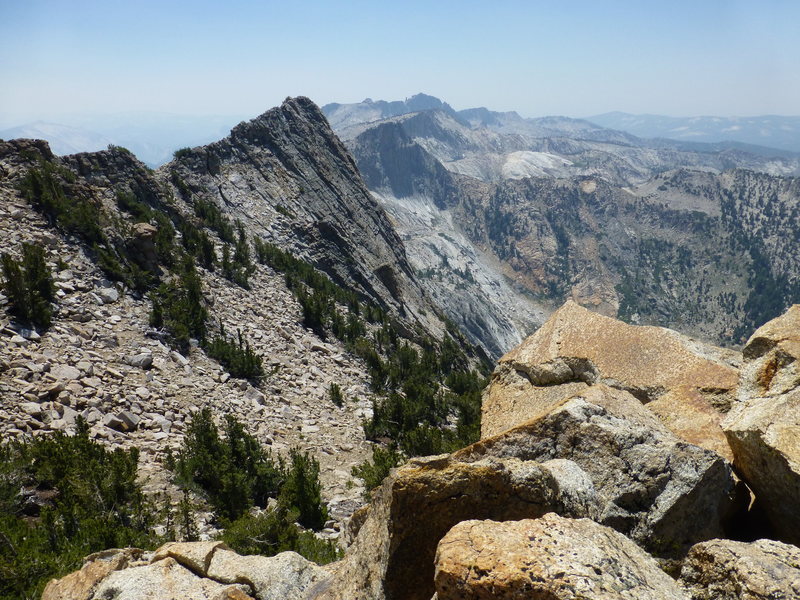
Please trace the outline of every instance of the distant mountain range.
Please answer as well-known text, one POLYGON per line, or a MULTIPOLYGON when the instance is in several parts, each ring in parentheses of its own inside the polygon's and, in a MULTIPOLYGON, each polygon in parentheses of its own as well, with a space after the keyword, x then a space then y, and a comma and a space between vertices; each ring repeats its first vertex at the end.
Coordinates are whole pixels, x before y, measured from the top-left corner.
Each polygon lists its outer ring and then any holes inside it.
POLYGON ((779 175, 800 175, 800 153, 737 141, 713 141, 673 140, 665 138, 642 138, 625 131, 602 126, 587 120, 559 116, 524 118, 515 112, 496 112, 483 107, 456 111, 449 104, 431 96, 419 94, 402 101, 374 101, 369 99, 353 104, 328 104, 322 109, 332 127, 346 143, 350 143, 366 131, 381 123, 395 122, 418 144, 450 171, 488 181, 542 176, 563 177, 597 175, 617 185, 640 184, 663 170, 681 167, 701 168, 719 171, 738 167, 779 175))
MULTIPOLYGON (((561 117, 524 118, 515 112, 498 112, 482 107, 456 111, 447 103, 433 96, 420 93, 400 101, 366 100, 353 104, 330 103, 322 108, 334 130, 346 136, 348 128, 420 111, 440 111, 467 128, 485 127, 501 134, 520 134, 537 138, 565 136, 587 140, 636 144, 633 135, 642 138, 663 138, 679 142, 684 145, 666 144, 675 149, 698 152, 718 152, 725 149, 738 150, 769 157, 787 156, 787 152, 800 153, 800 117, 769 116, 747 117, 702 117, 680 118, 655 115, 636 115, 620 112, 613 112, 581 119, 561 117)), ((55 153, 61 155, 100 150, 111 144, 126 147, 148 166, 156 167, 170 160, 176 148, 200 146, 222 137, 249 115, 216 115, 186 116, 166 113, 130 112, 105 115, 69 115, 52 122, 36 121, 0 130, 0 139, 34 138, 47 140, 55 153)))
POLYGON ((800 152, 800 116, 788 116, 720 117, 710 116, 688 117, 673 117, 646 114, 638 115, 620 112, 611 112, 589 117, 585 119, 601 126, 624 131, 640 137, 651 138, 667 138, 676 140, 698 142, 718 142, 729 141, 800 152))

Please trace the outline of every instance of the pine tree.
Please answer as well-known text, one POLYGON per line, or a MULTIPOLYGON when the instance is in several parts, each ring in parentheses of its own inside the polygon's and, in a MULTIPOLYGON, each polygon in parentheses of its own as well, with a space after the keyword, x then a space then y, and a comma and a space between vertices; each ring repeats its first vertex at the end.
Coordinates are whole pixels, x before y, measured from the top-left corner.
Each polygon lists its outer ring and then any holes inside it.
POLYGON ((307 453, 302 453, 298 448, 294 448, 290 450, 291 463, 279 499, 279 504, 295 507, 299 511, 298 522, 305 527, 313 529, 322 529, 328 516, 327 510, 321 500, 321 486, 319 480, 319 462, 307 453))
POLYGON ((50 326, 52 319, 52 314, 50 303, 55 297, 55 288, 51 274, 46 264, 44 250, 39 246, 31 244, 22 244, 22 262, 18 261, 8 254, 2 254, 2 267, 4 279, 4 288, 9 301, 10 312, 24 321, 28 322, 45 329, 50 326))

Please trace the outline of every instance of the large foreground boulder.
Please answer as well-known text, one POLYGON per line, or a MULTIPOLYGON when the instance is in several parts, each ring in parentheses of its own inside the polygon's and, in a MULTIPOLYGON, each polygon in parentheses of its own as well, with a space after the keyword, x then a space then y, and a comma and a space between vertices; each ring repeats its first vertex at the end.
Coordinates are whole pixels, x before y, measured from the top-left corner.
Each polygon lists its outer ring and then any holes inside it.
POLYGON ((168 543, 151 554, 134 549, 116 550, 90 556, 82 569, 61 579, 49 581, 41 600, 303 600, 308 597, 312 588, 329 577, 328 571, 293 552, 285 552, 272 557, 238 555, 221 542, 168 543))
POLYGON ((455 453, 453 458, 465 462, 482 460, 488 457, 543 461, 562 458, 573 461, 590 477, 602 506, 598 521, 626 535, 657 556, 678 558, 695 542, 723 536, 725 522, 737 508, 736 489, 729 464, 716 453, 684 442, 673 434, 633 396, 626 392, 603 385, 595 385, 570 398, 562 401, 537 418, 498 435, 481 441, 455 453))
POLYGON ((783 315, 765 324, 752 335, 743 351, 744 361, 740 381, 739 400, 722 424, 734 455, 734 467, 751 488, 779 538, 794 544, 800 544, 800 513, 797 509, 797 502, 800 497, 800 305, 794 305, 783 315))
POLYGON ((553 511, 570 516, 597 516, 598 503, 591 480, 573 462, 561 460, 538 463, 516 459, 498 460, 490 457, 466 464, 445 456, 413 460, 386 479, 374 495, 365 520, 345 558, 337 564, 334 577, 317 588, 318 598, 348 600, 356 598, 375 599, 429 600, 433 593, 434 560, 437 543, 455 524, 468 519, 513 520, 538 517, 553 511))
POLYGON ((629 393, 599 384, 557 404, 546 415, 447 456, 413 460, 386 479, 373 497, 368 513, 346 557, 336 565, 334 577, 316 588, 324 600, 356 598, 428 600, 433 593, 433 562, 438 541, 457 523, 471 519, 505 521, 538 518, 551 511, 565 517, 586 517, 623 533, 659 557, 677 560, 693 543, 722 535, 724 518, 732 511, 735 488, 729 464, 714 452, 681 441, 629 393))
POLYGON ((686 441, 715 451, 729 459, 731 455, 719 424, 734 397, 738 377, 736 353, 700 343, 667 328, 634 326, 590 311, 569 300, 535 333, 500 359, 484 398, 482 408, 482 437, 490 437, 538 416, 560 401, 582 391, 591 384, 601 383, 629 392, 660 416, 667 426, 686 441))
POLYGON ((451 529, 439 543, 436 558, 435 583, 438 600, 491 600, 500 598, 509 600, 539 598, 550 600, 570 600, 584 598, 596 600, 687 600, 687 596, 676 582, 660 569, 656 561, 629 539, 613 530, 586 519, 567 519, 549 513, 540 519, 502 522, 470 520, 460 523, 451 529))
POLYGON ((752 543, 746 543, 728 540, 712 540, 698 544, 692 548, 686 559, 681 574, 682 581, 691 594, 692 600, 787 600, 800 598, 800 548, 772 540, 763 539, 752 543))

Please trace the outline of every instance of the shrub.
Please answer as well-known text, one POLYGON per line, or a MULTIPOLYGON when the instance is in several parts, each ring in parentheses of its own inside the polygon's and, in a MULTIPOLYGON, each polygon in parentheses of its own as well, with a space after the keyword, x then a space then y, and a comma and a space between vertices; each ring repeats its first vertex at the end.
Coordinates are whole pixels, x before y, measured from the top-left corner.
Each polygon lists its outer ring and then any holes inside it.
POLYGON ((297 216, 289 209, 280 204, 275 205, 275 210, 280 214, 284 216, 293 219, 297 216))
POLYGON ((334 405, 338 407, 342 407, 344 403, 344 396, 339 385, 339 384, 332 382, 329 387, 329 394, 330 398, 334 405))
POLYGON ((111 152, 116 151, 133 156, 133 153, 127 148, 123 146, 111 144, 107 145, 107 150, 111 152))
POLYGON ((191 191, 188 186, 175 170, 170 170, 170 180, 175 186, 178 190, 182 197, 188 199, 191 195, 191 191))
POLYGON ((190 336, 201 341, 205 340, 207 311, 203 304, 201 280, 190 257, 185 257, 182 264, 182 271, 177 279, 163 284, 151 294, 153 307, 150 316, 150 325, 154 327, 163 327, 167 329, 170 335, 170 343, 183 353, 188 352, 190 336))
POLYGON ((206 408, 195 415, 187 429, 182 449, 175 463, 175 470, 179 483, 196 487, 204 492, 219 517, 231 521, 238 519, 255 503, 260 506, 265 506, 268 498, 277 496, 285 477, 282 461, 273 461, 270 454, 264 450, 254 437, 245 431, 243 426, 231 415, 225 417, 225 439, 221 438, 218 430, 213 421, 210 410, 206 408))
POLYGON ((146 501, 136 477, 138 453, 136 449, 110 451, 90 439, 85 423, 79 420, 77 434, 69 437, 59 432, 48 436, 0 445, 0 599, 38 598, 48 579, 60 576, 79 568, 85 555, 108 548, 131 546, 153 548, 164 541, 151 533, 158 516, 151 503, 146 501))
POLYGON ((235 242, 235 233, 233 225, 228 218, 224 216, 219 208, 212 201, 197 197, 193 201, 193 208, 196 215, 201 221, 203 226, 208 227, 217 233, 224 242, 231 243, 235 242))
POLYGON ((174 151, 173 156, 176 159, 180 159, 184 157, 190 156, 192 152, 191 148, 187 147, 183 147, 178 149, 174 151))
POLYGON ((94 245, 93 250, 97 258, 97 263, 108 279, 115 281, 122 282, 130 288, 139 292, 145 292, 153 287, 154 284, 157 280, 154 274, 141 268, 133 261, 127 260, 124 255, 120 257, 112 250, 94 245))
POLYGON ((44 251, 41 246, 30 244, 23 244, 21 263, 6 253, 2 255, 2 268, 4 280, 4 288, 8 297, 11 313, 23 320, 45 329, 50 326, 52 319, 50 304, 55 298, 55 288, 50 271, 46 264, 44 251))
POLYGON ((237 240, 234 246, 234 252, 231 260, 230 249, 227 244, 223 247, 222 270, 224 277, 246 289, 249 289, 249 276, 254 272, 255 268, 250 257, 250 252, 243 226, 238 220, 236 223, 238 234, 237 240))
POLYGON ((45 216, 53 224, 58 226, 67 232, 77 235, 90 244, 102 243, 105 238, 100 225, 101 215, 99 207, 93 200, 70 196, 66 193, 61 180, 71 181, 75 177, 70 171, 45 160, 40 160, 39 166, 30 169, 20 183, 20 190, 25 198, 45 216))
POLYGON ((333 541, 320 540, 311 532, 299 530, 294 523, 297 517, 297 513, 279 505, 272 510, 255 515, 248 513, 228 525, 220 537, 232 550, 244 555, 257 554, 272 556, 284 551, 295 551, 310 560, 322 565, 338 560, 342 556, 342 552, 333 541))
POLYGON ((274 461, 270 455, 234 416, 225 416, 224 438, 214 423, 210 410, 206 408, 196 414, 187 428, 182 449, 174 462, 167 460, 167 466, 173 466, 177 482, 185 488, 191 487, 203 492, 225 528, 221 537, 231 548, 243 554, 263 554, 269 556, 285 550, 295 550, 310 560, 324 564, 340 557, 340 553, 333 543, 317 539, 311 532, 301 532, 295 525, 296 520, 305 526, 320 529, 327 518, 327 512, 321 501, 318 461, 294 448, 290 452, 290 466, 286 468, 282 460, 274 461), (254 504, 264 508, 270 498, 278 498, 274 508, 254 515, 251 508, 254 504))
POLYGON ((249 342, 243 340, 241 330, 238 330, 236 339, 232 340, 226 336, 224 328, 220 325, 220 334, 203 346, 208 356, 219 361, 233 377, 249 379, 257 379, 264 376, 264 371, 261 357, 251 349, 249 342))
POLYGON ((391 469, 396 467, 402 462, 403 458, 401 454, 397 451, 396 445, 392 444, 387 448, 383 448, 377 445, 373 446, 372 453, 372 461, 367 460, 360 465, 352 468, 351 473, 363 480, 365 487, 365 495, 368 496, 370 491, 380 485, 383 480, 389 473, 391 469))
POLYGON ((206 232, 199 229, 194 225, 188 221, 180 221, 178 228, 181 234, 183 247, 190 255, 194 256, 203 267, 213 272, 217 259, 214 245, 206 232))

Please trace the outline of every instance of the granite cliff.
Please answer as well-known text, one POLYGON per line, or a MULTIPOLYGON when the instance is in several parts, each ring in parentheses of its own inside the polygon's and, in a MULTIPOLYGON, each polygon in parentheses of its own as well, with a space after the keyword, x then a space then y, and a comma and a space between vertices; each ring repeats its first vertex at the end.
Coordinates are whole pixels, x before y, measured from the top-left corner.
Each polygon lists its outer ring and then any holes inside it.
POLYGON ((721 152, 694 153, 676 149, 654 148, 647 140, 629 139, 593 125, 556 119, 531 121, 490 113, 423 111, 353 126, 342 130, 369 187, 394 218, 408 248, 411 262, 431 294, 474 341, 497 357, 541 323, 545 315, 567 299, 634 323, 666 326, 726 345, 742 344, 748 332, 799 299, 797 263, 788 245, 796 244, 798 213, 798 179, 790 176, 795 170, 773 169, 763 156, 721 152), (511 169, 509 160, 495 164, 497 172, 461 168, 462 163, 497 155, 510 156, 533 138, 555 154, 539 154, 529 170, 511 169), (582 154, 581 145, 602 143, 608 155, 582 154))

